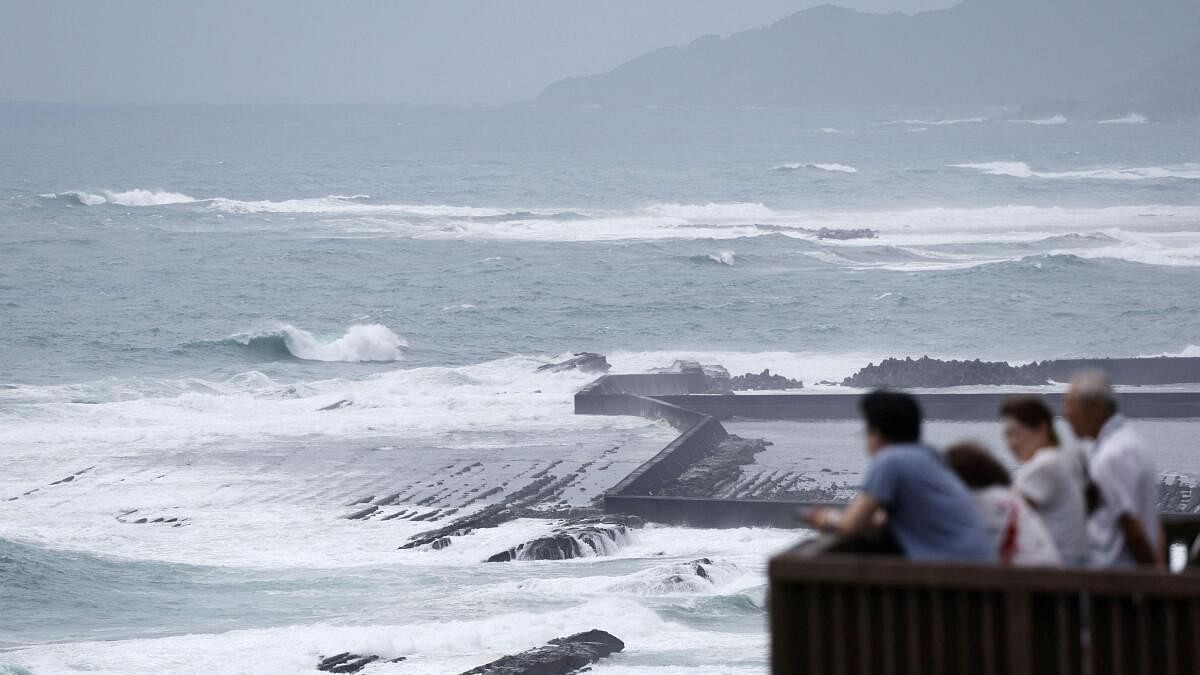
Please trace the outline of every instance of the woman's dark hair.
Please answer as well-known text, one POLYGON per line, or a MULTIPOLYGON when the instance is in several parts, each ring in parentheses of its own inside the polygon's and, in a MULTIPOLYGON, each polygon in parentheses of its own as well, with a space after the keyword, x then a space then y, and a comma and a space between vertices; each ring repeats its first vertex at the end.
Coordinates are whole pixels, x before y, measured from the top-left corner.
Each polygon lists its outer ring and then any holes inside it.
POLYGON ((893 443, 914 443, 920 439, 922 415, 921 410, 915 398, 907 394, 882 390, 865 395, 860 402, 860 407, 868 429, 877 432, 887 441, 893 443))
POLYGON ((1020 396, 1007 399, 1000 408, 1000 416, 1012 418, 1024 427, 1035 430, 1045 427, 1051 442, 1055 447, 1061 444, 1054 426, 1052 413, 1040 397, 1032 396, 1020 396))
POLYGON ((945 452, 945 460, 947 464, 970 489, 979 489, 998 485, 1005 486, 1011 485, 1011 478, 1006 468, 995 459, 987 449, 976 443, 967 442, 954 445, 945 452))

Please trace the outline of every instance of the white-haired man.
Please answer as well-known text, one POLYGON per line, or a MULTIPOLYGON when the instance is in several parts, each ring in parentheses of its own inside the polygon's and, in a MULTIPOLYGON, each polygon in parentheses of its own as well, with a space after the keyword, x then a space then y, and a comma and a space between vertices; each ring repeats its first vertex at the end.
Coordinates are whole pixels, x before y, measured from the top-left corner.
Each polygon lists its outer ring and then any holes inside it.
POLYGON ((1162 565, 1164 561, 1162 528, 1157 507, 1158 476, 1144 440, 1119 412, 1115 395, 1108 377, 1096 370, 1075 375, 1065 400, 1063 414, 1080 439, 1095 439, 1096 446, 1089 464, 1090 477, 1099 494, 1099 503, 1089 517, 1087 527, 1090 546, 1090 564, 1094 567, 1127 567, 1135 565, 1162 565))

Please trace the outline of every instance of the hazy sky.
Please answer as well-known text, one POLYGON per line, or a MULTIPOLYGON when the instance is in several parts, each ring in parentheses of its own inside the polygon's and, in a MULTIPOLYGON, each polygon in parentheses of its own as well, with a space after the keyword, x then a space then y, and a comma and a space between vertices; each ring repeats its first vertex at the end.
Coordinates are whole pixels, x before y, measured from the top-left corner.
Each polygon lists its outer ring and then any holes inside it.
MULTIPOLYGON (((0 101, 205 102, 502 102, 535 96, 546 84, 566 76, 605 71, 647 50, 687 42, 703 34, 725 34, 763 25, 820 2, 805 0, 283 0, 0 0, 0 101)), ((956 4, 956 0, 845 0, 835 3, 867 11, 916 11, 956 4)))

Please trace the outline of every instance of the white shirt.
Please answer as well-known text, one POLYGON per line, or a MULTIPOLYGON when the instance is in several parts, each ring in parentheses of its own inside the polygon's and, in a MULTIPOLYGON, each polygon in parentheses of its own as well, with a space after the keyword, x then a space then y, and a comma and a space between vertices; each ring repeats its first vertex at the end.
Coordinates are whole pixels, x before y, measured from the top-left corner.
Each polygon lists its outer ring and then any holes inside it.
POLYGON ((1152 546, 1160 546, 1160 528, 1158 512, 1158 476, 1144 441, 1124 418, 1118 415, 1110 419, 1100 431, 1090 469, 1090 477, 1100 491, 1101 503, 1089 519, 1087 528, 1090 545, 1090 564, 1094 567, 1130 567, 1136 563, 1128 548, 1119 521, 1123 514, 1133 515, 1141 524, 1152 546))
POLYGON ((1084 494, 1085 485, 1080 463, 1071 449, 1042 448, 1017 469, 1014 478, 1014 489, 1028 500, 1041 518, 1065 564, 1071 567, 1082 567, 1087 565, 1089 557, 1089 542, 1086 530, 1087 515, 1084 494))
POLYGON ((1062 560, 1049 533, 1039 517, 1017 492, 1007 487, 998 485, 972 491, 984 521, 987 533, 996 549, 998 559, 1004 562, 1006 540, 1011 539, 1012 555, 1007 563, 1020 566, 1044 566, 1057 567, 1062 565, 1062 560))

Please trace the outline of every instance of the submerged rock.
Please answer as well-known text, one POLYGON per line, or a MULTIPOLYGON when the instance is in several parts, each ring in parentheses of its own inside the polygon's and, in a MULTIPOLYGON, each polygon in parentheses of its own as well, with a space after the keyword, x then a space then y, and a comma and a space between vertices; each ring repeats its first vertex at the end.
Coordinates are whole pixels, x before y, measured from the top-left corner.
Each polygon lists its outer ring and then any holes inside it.
POLYGON ((544 560, 565 560, 591 556, 605 555, 617 549, 627 538, 631 530, 642 527, 643 521, 635 516, 606 516, 601 518, 588 518, 568 522, 550 534, 518 545, 512 548, 489 557, 486 562, 500 562, 544 560))
POLYGON ((624 643, 610 633, 597 629, 549 641, 546 646, 507 656, 465 672, 461 675, 567 675, 578 672, 603 658, 624 649, 624 643))
MULTIPOLYGON (((344 652, 333 656, 321 659, 317 666, 317 671, 332 673, 357 673, 361 671, 367 666, 382 659, 377 655, 359 655, 348 652, 344 652)), ((400 657, 386 662, 389 663, 398 663, 404 661, 407 657, 400 657)))
POLYGON ((605 356, 593 353, 574 353, 573 358, 557 363, 546 364, 537 368, 536 372, 563 372, 571 370, 578 370, 585 373, 606 373, 612 368, 605 356))
POLYGON ((772 374, 768 368, 757 374, 749 373, 733 377, 730 382, 732 390, 739 391, 769 391, 803 389, 805 384, 801 381, 792 379, 776 374, 772 374))
POLYGON ((866 228, 852 229, 830 228, 821 228, 815 232, 815 236, 819 239, 828 240, 839 240, 874 239, 878 236, 876 231, 866 228))

